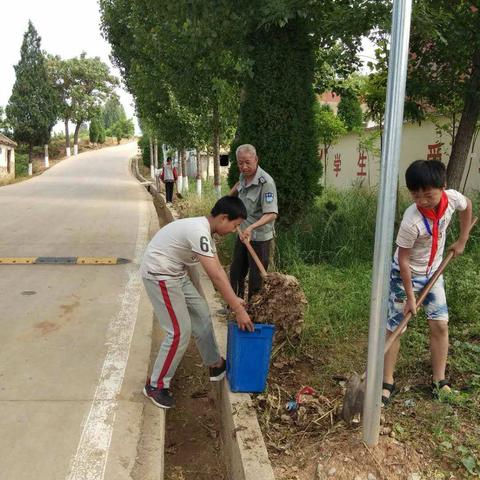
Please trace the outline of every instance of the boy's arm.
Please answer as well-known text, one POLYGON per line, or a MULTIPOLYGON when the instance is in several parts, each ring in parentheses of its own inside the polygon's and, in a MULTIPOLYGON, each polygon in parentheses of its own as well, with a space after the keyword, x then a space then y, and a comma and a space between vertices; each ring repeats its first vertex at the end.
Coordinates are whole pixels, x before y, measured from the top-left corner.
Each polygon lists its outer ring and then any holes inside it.
POLYGON ((199 260, 204 269, 214 285, 228 304, 235 314, 238 326, 242 330, 254 331, 254 327, 250 318, 243 305, 243 300, 236 295, 231 286, 227 276, 218 259, 217 255, 210 257, 202 255, 198 255, 199 260))
POLYGON ((470 199, 466 197, 467 203, 467 207, 463 210, 459 212, 460 227, 460 231, 459 238, 447 249, 453 251, 455 256, 462 254, 464 250, 469 237, 469 233, 472 220, 472 203, 470 199))
POLYGON ((405 316, 410 310, 413 315, 416 315, 416 300, 413 288, 412 282, 412 278, 410 266, 410 255, 411 249, 409 248, 398 247, 398 259, 400 270, 400 274, 406 294, 406 301, 404 307, 404 314, 405 316))

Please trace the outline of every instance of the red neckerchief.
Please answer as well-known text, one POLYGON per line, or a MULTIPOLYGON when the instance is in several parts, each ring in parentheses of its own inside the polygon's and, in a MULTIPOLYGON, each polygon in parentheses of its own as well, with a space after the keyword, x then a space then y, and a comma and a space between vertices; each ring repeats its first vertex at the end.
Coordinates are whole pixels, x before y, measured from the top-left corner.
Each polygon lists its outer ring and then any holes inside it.
POLYGON ((432 237, 432 243, 430 255, 427 270, 427 277, 431 267, 435 258, 438 248, 439 227, 439 223, 441 219, 445 213, 448 207, 448 198, 447 194, 443 190, 440 201, 436 209, 429 209, 421 207, 417 205, 417 208, 424 218, 424 222, 428 232, 432 237), (433 228, 430 232, 430 227, 426 219, 430 219, 433 223, 433 228))

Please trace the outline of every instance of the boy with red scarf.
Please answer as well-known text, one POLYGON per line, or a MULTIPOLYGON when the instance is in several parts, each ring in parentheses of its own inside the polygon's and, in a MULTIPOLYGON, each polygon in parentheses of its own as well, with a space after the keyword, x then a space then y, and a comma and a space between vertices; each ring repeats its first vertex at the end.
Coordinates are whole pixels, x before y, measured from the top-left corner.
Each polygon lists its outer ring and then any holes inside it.
MULTIPOLYGON (((409 311, 416 315, 416 303, 415 294, 419 292, 441 263, 445 244, 447 228, 455 210, 459 210, 460 226, 460 235, 457 241, 449 247, 457 255, 463 253, 468 237, 472 214, 472 202, 466 197, 453 189, 445 190, 446 180, 445 166, 438 160, 417 160, 410 165, 405 174, 407 186, 414 202, 405 212, 396 239, 397 249, 394 256, 390 279, 390 292, 387 325, 387 339, 409 311)), ((430 327, 430 345, 433 376, 432 393, 437 396, 439 391, 450 392, 450 383, 445 377, 448 348, 448 315, 443 276, 440 276, 423 304, 430 327)), ((400 346, 399 338, 385 355, 382 400, 383 406, 387 405, 396 391, 393 375, 400 346)))

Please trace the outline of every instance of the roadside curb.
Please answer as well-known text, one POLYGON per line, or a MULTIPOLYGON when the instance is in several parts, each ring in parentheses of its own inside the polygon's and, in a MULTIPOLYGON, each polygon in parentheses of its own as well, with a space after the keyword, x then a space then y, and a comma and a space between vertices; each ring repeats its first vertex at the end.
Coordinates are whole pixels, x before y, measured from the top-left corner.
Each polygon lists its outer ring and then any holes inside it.
MULTIPOLYGON (((142 348, 142 369, 137 369, 138 373, 135 379, 135 394, 143 405, 139 428, 140 433, 138 438, 136 459, 128 478, 136 480, 164 480, 164 455, 166 414, 165 410, 154 406, 146 400, 138 389, 142 381, 141 374, 146 378, 149 368, 152 344, 152 340, 154 323, 153 310, 146 294, 142 288, 142 295, 139 315, 144 319, 142 333, 144 348, 142 348)), ((149 241, 159 229, 158 215, 150 194, 156 195, 155 186, 150 184, 138 171, 137 156, 130 159, 130 169, 134 177, 146 187, 145 194, 148 203, 149 215, 149 230, 148 235, 149 241), (153 188, 153 192, 149 189, 153 188)))

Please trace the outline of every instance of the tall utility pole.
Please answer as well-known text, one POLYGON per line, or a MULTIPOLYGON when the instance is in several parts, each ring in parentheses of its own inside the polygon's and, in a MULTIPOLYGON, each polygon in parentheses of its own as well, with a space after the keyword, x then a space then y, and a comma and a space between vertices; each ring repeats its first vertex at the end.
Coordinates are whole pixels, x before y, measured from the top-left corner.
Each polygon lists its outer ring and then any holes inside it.
POLYGON ((403 118, 406 79, 408 59, 408 51, 412 5, 412 0, 394 0, 392 21, 391 44, 388 72, 384 141, 381 157, 381 175, 377 209, 370 315, 368 352, 367 375, 363 416, 363 439, 367 445, 372 446, 378 444, 381 409, 381 396, 383 372, 389 278, 394 225, 403 118))

